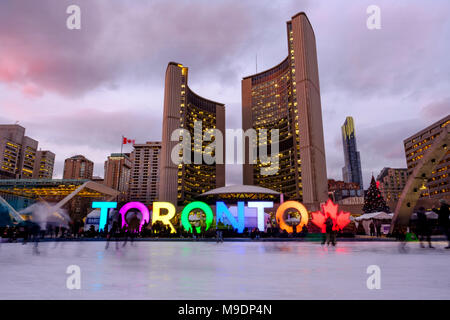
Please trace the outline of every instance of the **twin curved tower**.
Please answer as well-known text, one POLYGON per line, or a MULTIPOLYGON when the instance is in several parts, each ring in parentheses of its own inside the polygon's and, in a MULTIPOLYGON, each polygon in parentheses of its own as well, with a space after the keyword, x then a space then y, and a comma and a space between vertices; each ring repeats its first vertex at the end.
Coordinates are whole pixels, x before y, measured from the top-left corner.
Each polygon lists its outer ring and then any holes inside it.
MULTIPOLYGON (((261 186, 283 193, 285 199, 300 200, 312 209, 318 209, 319 203, 327 200, 327 181, 317 56, 314 32, 306 15, 302 12, 294 16, 287 23, 288 55, 283 61, 271 69, 243 78, 242 83, 242 124, 244 131, 248 129, 279 129, 279 170, 274 174, 264 176, 260 175, 262 163, 244 164, 243 177, 243 184, 261 186)), ((163 130, 162 161, 159 198, 163 201, 168 201, 181 205, 193 199, 198 195, 211 189, 226 185, 224 164, 202 165, 181 164, 176 166, 171 160, 171 151, 178 142, 169 141, 173 131, 181 127, 192 129, 193 121, 202 120, 204 129, 213 128, 220 129, 225 137, 225 112, 224 105, 201 97, 192 92, 187 85, 187 77, 188 69, 180 64, 170 62, 167 68, 165 84, 163 130)), ((248 160, 248 147, 245 155, 248 160)))

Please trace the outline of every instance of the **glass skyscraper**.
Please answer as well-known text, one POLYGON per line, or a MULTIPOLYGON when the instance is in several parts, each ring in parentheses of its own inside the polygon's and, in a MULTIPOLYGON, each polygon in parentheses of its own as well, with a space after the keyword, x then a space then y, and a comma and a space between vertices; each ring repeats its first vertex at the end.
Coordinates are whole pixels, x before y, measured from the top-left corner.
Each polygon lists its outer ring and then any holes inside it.
POLYGON ((355 134, 355 129, 354 122, 352 117, 347 117, 342 127, 342 135, 344 155, 345 165, 342 170, 344 182, 351 182, 358 183, 361 189, 363 189, 363 185, 360 155, 357 150, 357 146, 355 134))

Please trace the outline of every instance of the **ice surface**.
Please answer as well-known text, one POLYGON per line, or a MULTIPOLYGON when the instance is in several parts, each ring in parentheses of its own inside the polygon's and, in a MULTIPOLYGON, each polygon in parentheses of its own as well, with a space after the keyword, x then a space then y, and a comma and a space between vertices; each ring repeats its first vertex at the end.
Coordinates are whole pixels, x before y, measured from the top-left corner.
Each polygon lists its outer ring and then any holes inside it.
POLYGON ((417 243, 408 243, 408 253, 399 253, 398 242, 340 242, 336 248, 322 247, 319 243, 305 242, 227 242, 220 244, 212 242, 160 242, 138 242, 116 250, 113 242, 107 251, 104 242, 43 242, 39 244, 40 255, 32 255, 32 245, 0 243, 0 299, 450 299, 449 250, 444 250, 445 242, 435 242, 436 249, 421 249, 417 243), (69 265, 78 265, 81 269, 81 290, 66 289, 66 270, 69 265), (378 265, 381 269, 381 289, 369 290, 365 284, 369 276, 366 272, 368 265, 378 265))

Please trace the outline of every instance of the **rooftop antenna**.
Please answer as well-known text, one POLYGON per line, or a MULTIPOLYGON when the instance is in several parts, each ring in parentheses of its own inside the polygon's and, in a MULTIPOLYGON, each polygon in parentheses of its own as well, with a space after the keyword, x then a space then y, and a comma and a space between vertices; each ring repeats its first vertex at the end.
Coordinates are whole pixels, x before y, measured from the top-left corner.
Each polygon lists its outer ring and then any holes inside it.
POLYGON ((257 69, 257 53, 256 56, 255 62, 256 66, 256 74, 258 72, 257 69))

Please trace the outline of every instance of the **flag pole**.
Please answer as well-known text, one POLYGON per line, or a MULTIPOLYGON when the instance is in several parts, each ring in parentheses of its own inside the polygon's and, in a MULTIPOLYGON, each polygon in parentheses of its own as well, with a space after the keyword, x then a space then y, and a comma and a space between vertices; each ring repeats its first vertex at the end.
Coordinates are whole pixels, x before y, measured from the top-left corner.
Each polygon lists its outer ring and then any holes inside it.
POLYGON ((124 137, 122 134, 121 145, 121 150, 120 154, 122 155, 123 149, 123 141, 124 137))

